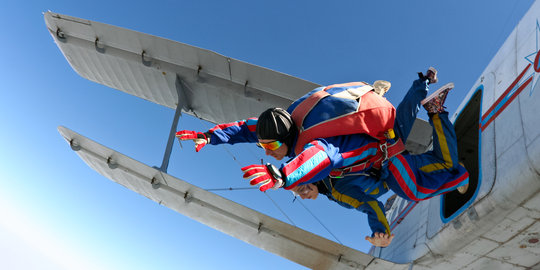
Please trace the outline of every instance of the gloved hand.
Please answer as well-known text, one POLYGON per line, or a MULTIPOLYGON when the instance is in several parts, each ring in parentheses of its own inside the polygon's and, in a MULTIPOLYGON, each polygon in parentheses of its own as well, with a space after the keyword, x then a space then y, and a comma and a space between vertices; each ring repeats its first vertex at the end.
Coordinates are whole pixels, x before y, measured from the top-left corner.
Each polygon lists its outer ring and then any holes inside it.
POLYGON ((244 173, 243 178, 248 180, 251 179, 250 182, 251 185, 255 185, 260 184, 259 190, 263 192, 271 188, 276 190, 283 186, 283 181, 281 176, 281 172, 272 164, 269 163, 265 165, 252 165, 241 168, 244 173))
POLYGON ((193 140, 195 144, 196 152, 198 152, 208 143, 210 143, 210 135, 208 132, 202 133, 204 132, 200 132, 185 130, 184 130, 176 132, 176 136, 180 141, 187 140, 193 140))

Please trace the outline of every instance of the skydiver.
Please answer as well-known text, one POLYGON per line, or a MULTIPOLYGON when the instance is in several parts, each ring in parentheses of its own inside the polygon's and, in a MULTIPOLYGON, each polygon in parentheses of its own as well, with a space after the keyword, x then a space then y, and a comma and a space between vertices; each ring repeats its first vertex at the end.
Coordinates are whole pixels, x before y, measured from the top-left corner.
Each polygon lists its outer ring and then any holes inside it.
MULTIPOLYGON (((420 155, 411 155, 406 152, 388 156, 377 164, 365 162, 376 153, 381 154, 381 142, 365 134, 355 134, 316 139, 305 145, 302 152, 296 156, 293 150, 297 141, 298 131, 289 111, 278 108, 268 109, 258 117, 226 124, 218 125, 206 132, 184 131, 177 132, 177 137, 181 140, 194 140, 197 152, 207 144, 214 144, 252 142, 265 149, 265 154, 273 157, 279 161, 286 157, 291 159, 282 164, 279 169, 271 165, 253 165, 242 168, 245 178, 251 179, 250 185, 260 185, 260 191, 283 188, 297 193, 304 199, 315 199, 320 192, 345 207, 355 208, 368 214, 368 222, 373 233, 365 239, 376 246, 389 246, 393 237, 386 219, 383 204, 376 199, 390 189, 403 198, 415 201, 424 200, 451 191, 468 183, 468 174, 465 168, 457 162, 457 149, 455 132, 443 105, 450 87, 444 88, 424 103, 434 130, 433 150, 420 155)), ((437 82, 437 71, 431 67, 424 75, 419 73, 420 78, 414 82, 397 109, 394 128, 398 138, 405 140, 409 134, 423 99, 425 99, 430 84, 437 82)), ((388 139, 384 146, 394 144, 395 139, 388 139)))

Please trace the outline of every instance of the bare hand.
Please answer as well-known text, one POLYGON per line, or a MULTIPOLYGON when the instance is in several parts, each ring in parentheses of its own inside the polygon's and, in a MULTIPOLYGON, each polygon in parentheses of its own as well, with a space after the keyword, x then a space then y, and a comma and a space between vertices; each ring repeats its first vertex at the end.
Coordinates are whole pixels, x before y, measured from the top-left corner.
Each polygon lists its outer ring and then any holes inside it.
POLYGON ((366 236, 365 239, 365 240, 369 241, 372 245, 380 247, 387 247, 391 242, 395 235, 393 234, 389 235, 385 233, 376 232, 373 237, 366 236))

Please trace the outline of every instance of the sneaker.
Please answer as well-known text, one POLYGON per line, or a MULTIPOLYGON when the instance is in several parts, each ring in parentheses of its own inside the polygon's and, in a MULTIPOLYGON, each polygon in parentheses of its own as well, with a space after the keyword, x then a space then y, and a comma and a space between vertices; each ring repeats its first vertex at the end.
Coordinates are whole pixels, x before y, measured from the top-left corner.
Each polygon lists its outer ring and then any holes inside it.
POLYGON ((444 103, 447 95, 450 90, 453 89, 454 85, 453 83, 448 83, 439 89, 423 100, 421 101, 421 105, 423 105, 427 112, 432 114, 436 113, 440 113, 445 111, 444 103))
POLYGON ((437 75, 437 71, 434 67, 430 67, 427 71, 425 75, 423 73, 419 72, 418 75, 420 79, 426 80, 430 81, 427 83, 430 84, 437 83, 438 81, 437 75))

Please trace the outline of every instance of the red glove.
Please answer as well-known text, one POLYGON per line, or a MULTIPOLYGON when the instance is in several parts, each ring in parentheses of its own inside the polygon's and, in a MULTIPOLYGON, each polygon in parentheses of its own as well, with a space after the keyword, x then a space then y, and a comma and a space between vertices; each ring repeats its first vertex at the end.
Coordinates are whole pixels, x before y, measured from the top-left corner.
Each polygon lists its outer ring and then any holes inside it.
POLYGON ((243 178, 250 180, 250 185, 255 185, 260 184, 259 190, 263 192, 271 188, 276 190, 283 186, 283 181, 281 176, 281 172, 272 164, 269 163, 265 165, 252 165, 241 168, 244 173, 243 178))
POLYGON ((205 133, 186 130, 177 131, 176 136, 180 141, 187 140, 193 140, 195 143, 196 152, 199 152, 206 144, 210 142, 210 134, 206 132, 205 133))

